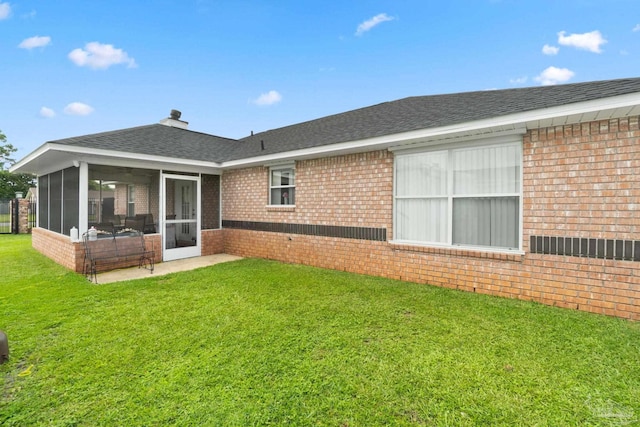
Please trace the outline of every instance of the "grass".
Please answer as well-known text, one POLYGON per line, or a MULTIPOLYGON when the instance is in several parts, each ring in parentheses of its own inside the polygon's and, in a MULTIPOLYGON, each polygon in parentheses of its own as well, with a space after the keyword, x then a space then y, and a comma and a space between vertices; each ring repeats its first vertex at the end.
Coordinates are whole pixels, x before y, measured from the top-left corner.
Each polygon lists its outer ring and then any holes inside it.
POLYGON ((308 267, 249 259, 167 276, 96 286, 32 251, 29 236, 0 236, 0 328, 8 334, 12 359, 0 367, 0 426, 84 426, 247 425, 352 426, 399 425, 415 426, 538 425, 628 425, 640 423, 640 323, 523 302, 308 267))

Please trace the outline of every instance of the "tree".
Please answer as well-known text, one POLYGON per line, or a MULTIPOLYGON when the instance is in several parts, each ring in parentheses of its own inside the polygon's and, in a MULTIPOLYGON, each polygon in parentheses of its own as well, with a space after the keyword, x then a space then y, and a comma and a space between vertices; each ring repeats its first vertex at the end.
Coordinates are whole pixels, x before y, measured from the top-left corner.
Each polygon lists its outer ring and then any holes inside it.
POLYGON ((15 159, 8 157, 17 150, 12 144, 6 143, 6 136, 0 130, 0 170, 5 170, 5 165, 11 166, 15 161, 15 159))
POLYGON ((35 175, 19 173, 9 173, 8 168, 15 163, 15 160, 10 156, 18 150, 11 144, 6 142, 6 137, 0 130, 0 199, 13 198, 15 197, 15 193, 19 191, 26 195, 26 194, 31 187, 35 186, 35 175))

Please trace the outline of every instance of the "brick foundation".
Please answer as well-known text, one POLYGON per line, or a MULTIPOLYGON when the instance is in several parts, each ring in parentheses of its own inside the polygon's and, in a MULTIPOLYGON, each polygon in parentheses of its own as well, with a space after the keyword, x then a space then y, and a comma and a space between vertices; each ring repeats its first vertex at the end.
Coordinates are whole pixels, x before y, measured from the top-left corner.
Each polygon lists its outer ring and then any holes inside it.
POLYGON ((161 234, 144 234, 145 242, 145 250, 154 250, 154 263, 162 262, 162 238, 161 234))
MULTIPOLYGON (((69 237, 64 235, 40 228, 34 228, 32 231, 32 244, 33 248, 62 266, 79 273, 83 273, 84 268, 83 264, 84 260, 84 247, 82 242, 71 242, 69 237)), ((155 250, 154 257, 154 262, 158 263, 162 261, 161 238, 161 234, 149 234, 144 236, 146 250, 155 250)), ((130 266, 138 264, 132 262, 130 266)), ((126 267, 124 265, 119 267, 126 267)))
POLYGON ((40 228, 34 228, 32 231, 32 245, 34 249, 58 263, 71 270, 78 272, 83 272, 84 249, 81 242, 75 243, 71 242, 68 236, 40 228))
POLYGON ((216 230, 201 230, 201 248, 202 256, 214 255, 215 254, 224 253, 224 235, 223 230, 220 229, 216 230))
POLYGON ((536 301, 545 304, 640 320, 640 278, 637 267, 626 261, 597 260, 578 258, 565 258, 551 262, 542 254, 513 255, 449 249, 438 249, 400 245, 384 242, 377 242, 241 230, 225 229, 225 253, 248 257, 257 257, 363 274, 372 275, 505 297, 536 301))

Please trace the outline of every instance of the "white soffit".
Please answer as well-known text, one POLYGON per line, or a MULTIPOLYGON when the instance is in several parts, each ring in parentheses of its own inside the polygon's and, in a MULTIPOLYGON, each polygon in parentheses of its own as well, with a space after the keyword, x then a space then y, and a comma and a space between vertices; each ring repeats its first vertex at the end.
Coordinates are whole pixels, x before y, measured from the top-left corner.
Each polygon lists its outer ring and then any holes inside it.
POLYGON ((513 115, 515 117, 521 116, 528 129, 533 129, 552 126, 570 125, 585 122, 613 119, 637 115, 640 115, 640 93, 631 94, 580 103, 570 104, 562 106, 525 113, 521 113, 513 115))

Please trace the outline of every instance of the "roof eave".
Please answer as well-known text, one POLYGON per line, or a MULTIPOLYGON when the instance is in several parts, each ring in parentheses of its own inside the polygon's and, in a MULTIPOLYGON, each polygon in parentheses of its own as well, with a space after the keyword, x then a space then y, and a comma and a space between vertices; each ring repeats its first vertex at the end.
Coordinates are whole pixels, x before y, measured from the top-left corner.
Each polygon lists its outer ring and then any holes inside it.
POLYGON ((428 145, 472 139, 519 134, 523 135, 527 130, 553 126, 569 125, 587 121, 606 120, 640 114, 640 92, 624 95, 511 114, 502 116, 450 125, 351 141, 254 157, 221 162, 222 169, 232 169, 283 162, 384 149, 395 149, 423 144, 428 145))
POLYGON ((217 174, 221 172, 220 163, 211 161, 160 156, 137 153, 124 152, 115 150, 91 149, 85 147, 73 146, 48 142, 31 153, 10 168, 10 172, 23 173, 31 173, 42 175, 73 166, 75 162, 83 161, 91 164, 112 165, 131 167, 177 170, 184 172, 196 172, 217 174))
POLYGON ((522 135, 526 132, 526 127, 508 126, 484 127, 476 129, 467 128, 467 126, 448 126, 448 127, 420 130, 358 140, 291 151, 224 162, 220 165, 224 169, 231 169, 280 163, 288 161, 303 160, 330 156, 334 156, 394 148, 401 146, 408 146, 420 143, 450 140, 457 140, 478 137, 500 136, 517 134, 522 135))
POLYGON ((584 122, 613 119, 627 116, 640 115, 640 92, 534 110, 443 126, 318 146, 221 162, 174 158, 102 149, 94 149, 51 142, 46 143, 28 155, 10 168, 10 172, 42 174, 72 166, 74 160, 97 164, 114 164, 148 168, 167 169, 209 173, 218 173, 224 169, 231 169, 282 162, 338 155, 384 149, 396 149, 400 147, 460 140, 465 139, 524 133, 529 129, 569 125, 584 122))
POLYGON ((50 150, 50 143, 45 143, 14 164, 9 168, 9 172, 14 173, 35 173, 30 166, 39 158, 48 151, 50 150))

